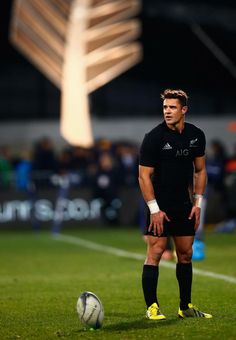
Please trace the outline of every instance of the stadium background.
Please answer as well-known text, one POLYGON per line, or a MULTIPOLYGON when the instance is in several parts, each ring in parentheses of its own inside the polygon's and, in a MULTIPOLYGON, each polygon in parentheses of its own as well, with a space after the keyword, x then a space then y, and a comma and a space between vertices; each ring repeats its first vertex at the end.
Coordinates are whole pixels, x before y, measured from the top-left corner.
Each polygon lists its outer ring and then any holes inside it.
POLYGON ((143 0, 139 17, 142 23, 142 34, 140 38, 144 51, 142 62, 90 95, 89 99, 93 129, 96 143, 94 149, 72 148, 59 134, 60 91, 18 52, 9 42, 9 24, 13 0, 0 0, 0 7, 0 288, 1 292, 0 339, 54 339, 59 337, 75 339, 169 339, 223 339, 232 340, 236 338, 235 284, 236 280, 235 262, 236 192, 236 136, 235 132, 236 120, 235 73, 236 55, 235 41, 236 27, 236 1, 219 0, 211 1, 175 1, 143 0), (162 261, 159 289, 160 300, 168 319, 165 323, 150 323, 144 318, 145 310, 140 282, 140 275, 145 255, 145 247, 140 230, 144 220, 144 204, 138 188, 137 177, 138 150, 144 133, 160 122, 162 117, 159 93, 167 87, 181 87, 190 94, 190 109, 186 119, 202 127, 207 136, 207 156, 209 181, 207 209, 204 235, 206 258, 202 261, 194 261, 193 299, 199 306, 214 316, 211 320, 177 320, 178 296, 174 262, 162 261), (101 299, 105 309, 104 326, 97 332, 86 332, 77 317, 75 306, 79 294, 85 290, 94 291, 101 299), (112 165, 108 180, 98 168, 100 160, 108 166, 112 165), (98 197, 104 194, 98 184, 106 185, 110 181, 111 185, 102 200, 98 197))
MULTIPOLYGON (((131 186, 123 181, 121 185, 126 194, 120 194, 123 198, 129 195, 133 198, 137 210, 127 215, 126 203, 121 204, 120 223, 136 224, 143 223, 140 219, 139 193, 137 187, 135 166, 137 161, 138 148, 142 140, 144 133, 161 121, 161 102, 158 95, 165 87, 177 87, 185 89, 190 95, 190 109, 186 119, 199 125, 206 132, 208 145, 215 139, 225 148, 224 160, 235 157, 235 108, 236 50, 234 45, 236 29, 234 17, 236 12, 235 3, 228 1, 200 1, 172 1, 168 2, 147 0, 142 3, 142 10, 139 16, 142 23, 142 34, 140 38, 144 51, 143 61, 90 95, 89 101, 95 141, 108 140, 110 150, 118 160, 119 165, 127 152, 131 163, 126 170, 132 174, 131 186), (202 29, 202 34, 196 33, 196 25, 202 29), (126 150, 118 150, 120 144, 126 146, 126 150), (211 16, 205 15, 212 12, 211 16)), ((11 165, 11 183, 5 184, 2 178, 2 193, 1 197, 2 209, 1 225, 8 221, 29 221, 29 208, 23 204, 29 198, 17 185, 15 171, 18 164, 25 156, 30 157, 35 153, 36 144, 47 136, 50 140, 55 158, 61 159, 63 152, 70 147, 60 135, 59 130, 60 104, 60 91, 16 50, 9 42, 9 27, 12 5, 12 1, 1 1, 1 18, 0 109, 1 158, 8 158, 11 165)), ((215 223, 227 217, 226 209, 221 206, 222 194, 214 191, 208 202, 206 222, 215 223)), ((91 183, 87 183, 88 189, 84 197, 83 190, 86 183, 81 184, 76 183, 73 187, 73 198, 79 196, 82 200, 72 209, 83 210, 83 204, 91 205, 91 201, 82 202, 85 197, 93 198, 93 188, 91 183)), ((41 187, 39 198, 47 200, 47 195, 52 198, 42 206, 43 211, 52 210, 60 191, 60 187, 51 185, 49 194, 44 191, 41 198, 41 187)), ((61 169, 50 168, 50 177, 53 172, 60 173, 61 169)), ((78 172, 83 172, 78 162, 78 172)), ((79 214, 77 221, 84 220, 79 214)), ((233 197, 232 189, 228 195, 233 197)), ((45 169, 45 165, 41 165, 41 170, 45 169)), ((86 216, 86 211, 81 215, 86 216)))

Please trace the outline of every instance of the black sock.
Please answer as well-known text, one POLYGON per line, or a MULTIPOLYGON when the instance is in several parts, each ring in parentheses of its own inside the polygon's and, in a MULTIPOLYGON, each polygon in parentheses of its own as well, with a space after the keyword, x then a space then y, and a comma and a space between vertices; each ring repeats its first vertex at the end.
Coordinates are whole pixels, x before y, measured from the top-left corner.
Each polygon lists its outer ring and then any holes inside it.
POLYGON ((144 265, 143 267, 142 280, 142 285, 144 297, 147 307, 151 306, 155 301, 158 305, 157 294, 157 287, 159 272, 159 268, 158 266, 148 265, 144 265))
POLYGON ((184 310, 188 309, 188 304, 191 303, 191 297, 192 277, 192 263, 177 263, 176 268, 176 276, 179 284, 180 304, 180 310, 184 310))

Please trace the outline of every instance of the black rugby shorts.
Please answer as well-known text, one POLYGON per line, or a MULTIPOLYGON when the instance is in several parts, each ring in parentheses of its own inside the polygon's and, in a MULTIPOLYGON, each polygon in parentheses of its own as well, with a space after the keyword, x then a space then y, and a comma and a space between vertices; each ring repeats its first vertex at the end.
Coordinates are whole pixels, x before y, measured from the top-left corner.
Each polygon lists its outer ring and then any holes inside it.
MULTIPOLYGON (((171 221, 169 222, 165 220, 164 223, 164 228, 163 233, 158 237, 179 236, 194 236, 195 234, 194 226, 195 224, 195 215, 191 220, 187 217, 189 217, 191 210, 192 207, 187 208, 178 210, 174 210, 168 209, 168 211, 164 210, 171 221)), ((148 230, 150 222, 150 213, 148 210, 147 217, 146 226, 144 229, 144 235, 147 235, 158 236, 153 234, 153 229, 150 233, 148 230)))

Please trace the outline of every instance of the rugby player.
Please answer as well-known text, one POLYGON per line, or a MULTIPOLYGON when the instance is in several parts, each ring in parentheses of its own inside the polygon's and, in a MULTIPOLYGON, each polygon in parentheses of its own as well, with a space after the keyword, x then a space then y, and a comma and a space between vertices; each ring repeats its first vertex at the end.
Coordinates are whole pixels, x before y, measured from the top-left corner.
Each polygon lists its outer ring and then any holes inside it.
POLYGON ((147 237, 147 253, 142 275, 142 286, 147 309, 146 315, 149 320, 166 320, 160 309, 157 294, 157 288, 159 272, 159 262, 166 247, 168 235, 173 237, 177 254, 176 275, 179 287, 180 303, 178 313, 179 318, 192 317, 212 318, 212 315, 200 311, 191 303, 192 275, 192 246, 195 234, 200 222, 201 205, 207 178, 205 164, 205 136, 202 130, 192 124, 185 122, 185 115, 188 109, 188 96, 183 90, 167 89, 162 93, 164 121, 146 134, 142 143, 140 152, 139 175, 139 183, 141 191, 149 209, 146 227, 144 232, 147 237))

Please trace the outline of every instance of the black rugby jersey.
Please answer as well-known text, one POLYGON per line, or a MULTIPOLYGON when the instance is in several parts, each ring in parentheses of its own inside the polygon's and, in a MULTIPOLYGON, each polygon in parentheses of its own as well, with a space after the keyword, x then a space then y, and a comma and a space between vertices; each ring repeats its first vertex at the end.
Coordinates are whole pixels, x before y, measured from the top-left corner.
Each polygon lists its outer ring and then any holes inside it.
POLYGON ((190 195, 193 185, 193 174, 194 166, 193 161, 195 157, 202 157, 205 153, 205 136, 202 130, 189 123, 185 123, 182 133, 169 129, 164 121, 147 134, 146 134, 142 143, 140 151, 140 165, 150 167, 154 167, 154 174, 152 180, 156 198, 161 209, 170 207, 171 205, 180 206, 191 203, 190 199, 190 195))

